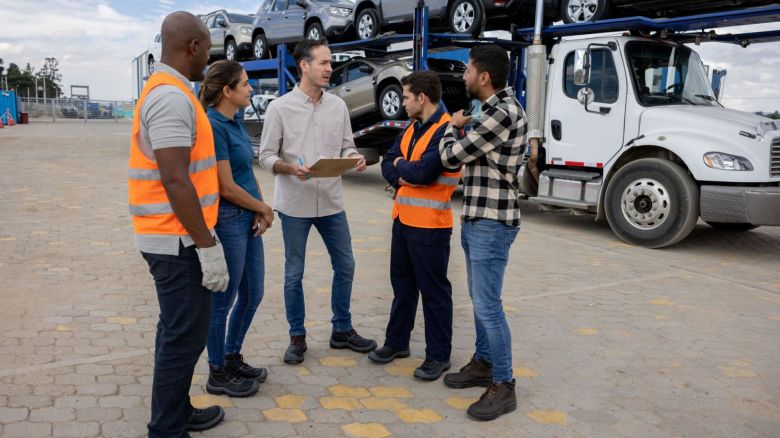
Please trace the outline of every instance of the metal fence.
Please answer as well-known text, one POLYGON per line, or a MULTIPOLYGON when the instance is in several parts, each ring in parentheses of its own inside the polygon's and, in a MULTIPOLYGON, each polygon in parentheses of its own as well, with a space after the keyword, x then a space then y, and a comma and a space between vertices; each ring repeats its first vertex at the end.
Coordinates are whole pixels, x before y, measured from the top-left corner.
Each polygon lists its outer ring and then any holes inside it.
POLYGON ((99 120, 131 121, 133 117, 134 103, 125 101, 113 101, 78 99, 52 99, 20 98, 21 106, 19 111, 28 113, 30 120, 47 121, 55 122, 62 119, 90 121, 99 120))

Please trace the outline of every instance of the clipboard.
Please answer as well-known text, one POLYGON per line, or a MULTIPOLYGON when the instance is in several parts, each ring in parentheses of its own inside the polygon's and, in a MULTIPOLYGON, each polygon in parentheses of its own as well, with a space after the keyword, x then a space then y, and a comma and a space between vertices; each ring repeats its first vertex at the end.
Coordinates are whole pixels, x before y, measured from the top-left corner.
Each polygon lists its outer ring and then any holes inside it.
POLYGON ((348 170, 353 169, 360 159, 358 158, 321 158, 308 169, 317 171, 316 175, 312 174, 312 178, 327 177, 338 177, 348 170))

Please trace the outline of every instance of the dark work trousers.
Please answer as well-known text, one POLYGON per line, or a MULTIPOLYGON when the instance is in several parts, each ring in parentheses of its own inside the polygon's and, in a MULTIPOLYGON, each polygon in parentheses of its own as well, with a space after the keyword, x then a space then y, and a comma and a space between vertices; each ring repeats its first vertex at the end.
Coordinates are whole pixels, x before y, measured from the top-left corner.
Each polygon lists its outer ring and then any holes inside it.
POLYGON ((447 276, 447 272, 450 249, 451 228, 439 229, 427 229, 407 226, 395 219, 392 231, 390 274, 394 297, 386 333, 385 345, 397 349, 408 349, 417 309, 418 295, 422 293, 423 311, 425 325, 426 359, 441 361, 449 361, 451 352, 453 307, 452 300, 452 288, 447 276))
POLYGON ((151 417, 148 427, 150 438, 163 437, 169 438, 190 437, 185 428, 192 412, 189 393, 195 366, 206 345, 209 328, 211 300, 211 292, 201 285, 202 277, 200 264, 194 245, 187 248, 180 245, 179 256, 142 253, 148 264, 155 283, 160 310, 155 342, 155 362, 152 388, 151 417))

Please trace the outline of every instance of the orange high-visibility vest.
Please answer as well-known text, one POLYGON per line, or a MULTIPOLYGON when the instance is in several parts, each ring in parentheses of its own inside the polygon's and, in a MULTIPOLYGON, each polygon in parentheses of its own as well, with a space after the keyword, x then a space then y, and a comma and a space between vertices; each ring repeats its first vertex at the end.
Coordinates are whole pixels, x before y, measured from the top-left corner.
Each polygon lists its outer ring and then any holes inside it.
MULTIPOLYGON (((450 202, 451 197, 459 182, 460 176, 460 171, 450 172, 442 172, 435 182, 424 187, 401 186, 398 190, 394 202, 392 216, 394 220, 400 217, 401 224, 421 228, 450 228, 454 225, 450 202)), ((414 126, 410 125, 403 134, 400 146, 402 156, 409 161, 419 161, 428 147, 435 132, 443 125, 449 122, 451 118, 449 114, 444 113, 437 123, 432 124, 424 134, 417 140, 411 158, 408 154, 414 132, 414 126)))
POLYGON ((160 85, 173 85, 182 90, 190 99, 195 109, 196 127, 196 140, 190 151, 189 175, 197 193, 206 224, 210 230, 215 226, 217 220, 219 193, 215 151, 212 129, 207 116, 200 103, 189 89, 172 75, 162 72, 156 72, 149 78, 136 105, 133 123, 129 167, 129 208, 134 228, 136 234, 175 235, 187 235, 188 233, 175 215, 162 183, 158 166, 154 157, 147 157, 139 146, 140 136, 140 110, 146 97, 151 90, 160 85))

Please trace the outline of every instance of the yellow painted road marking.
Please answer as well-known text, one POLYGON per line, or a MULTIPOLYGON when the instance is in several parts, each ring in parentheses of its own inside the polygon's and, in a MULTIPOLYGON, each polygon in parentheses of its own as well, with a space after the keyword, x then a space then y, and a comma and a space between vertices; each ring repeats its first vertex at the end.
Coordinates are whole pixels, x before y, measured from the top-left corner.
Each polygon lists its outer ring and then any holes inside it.
POLYGON ((94 242, 90 242, 90 245, 97 246, 110 246, 110 242, 96 241, 92 241, 94 242))
POLYGON ((296 423, 306 421, 308 419, 304 413, 304 412, 299 409, 293 409, 273 408, 262 411, 265 417, 270 421, 275 421, 292 423, 296 423))
POLYGON ((207 377, 206 375, 194 374, 192 378, 191 383, 193 385, 197 385, 201 384, 206 383, 207 377))
POLYGON ((124 325, 136 324, 137 322, 136 318, 130 317, 121 317, 115 316, 113 317, 108 317, 107 316, 106 321, 110 323, 116 323, 124 325))
POLYGON ((582 335, 588 336, 597 334, 600 332, 596 329, 592 328, 577 328, 579 329, 575 329, 575 332, 582 335))
POLYGON ((528 417, 529 417, 535 421, 544 424, 553 424, 566 425, 567 421, 567 416, 565 412, 561 411, 531 411, 526 413, 528 417))
POLYGON ((528 378, 537 377, 538 373, 530 369, 521 367, 514 367, 513 370, 513 375, 517 377, 524 377, 528 378))
POLYGON ((234 405, 230 398, 226 396, 217 396, 209 394, 203 394, 190 397, 192 405, 196 408, 202 409, 213 405, 217 405, 223 407, 233 407, 234 405))
POLYGON ((297 369, 298 376, 307 376, 311 375, 311 373, 309 369, 305 367, 301 366, 300 365, 297 369))
POLYGON ((382 386, 378 387, 372 387, 368 389, 374 396, 384 398, 410 398, 414 396, 407 388, 401 387, 391 387, 382 386))
POLYGON ((738 359, 734 359, 731 364, 734 366, 740 366, 744 367, 752 365, 750 364, 752 363, 742 360, 738 359))
POLYGON ((391 436, 391 433, 386 428, 386 427, 378 423, 352 423, 347 425, 343 425, 342 428, 345 434, 360 438, 383 438, 391 436))
POLYGON ((331 356, 319 359, 319 361, 323 366, 334 367, 355 367, 357 364, 355 360, 350 358, 344 357, 331 356))
POLYGON ((338 397, 348 397, 357 398, 368 397, 371 395, 368 390, 362 387, 351 387, 343 385, 335 385, 328 388, 332 395, 338 397))
POLYGON ((480 399, 475 397, 473 398, 461 397, 451 397, 446 399, 446 403, 450 406, 456 409, 462 410, 466 410, 469 406, 480 399))
POLYGON ((396 411, 408 408, 408 406, 402 402, 398 400, 390 398, 386 398, 368 397, 360 400, 360 403, 368 409, 371 410, 379 410, 396 411))
POLYGON ((757 377, 756 373, 748 369, 744 369, 740 368, 732 367, 719 366, 719 368, 723 374, 727 376, 732 377, 752 378, 757 377))
POLYGON ((430 409, 423 409, 419 410, 415 409, 404 409, 396 412, 396 414, 401 420, 407 423, 424 423, 428 424, 440 422, 444 418, 438 413, 430 409))
POLYGON ((300 409, 305 400, 306 397, 297 395, 288 394, 276 398, 275 400, 278 406, 278 407, 286 409, 300 409))
POLYGON ((414 373, 415 367, 403 367, 395 366, 393 367, 386 367, 385 370, 388 374, 401 377, 412 377, 414 373))
POLYGON ((337 409, 341 409, 349 411, 361 409, 363 407, 357 399, 348 397, 323 397, 318 400, 323 408, 330 410, 337 409))
POLYGON ((657 299, 650 301, 651 304, 658 305, 671 305, 676 304, 672 301, 667 299, 657 299))
POLYGON ((72 328, 69 326, 65 324, 59 324, 56 326, 56 330, 59 331, 72 331, 72 328))

